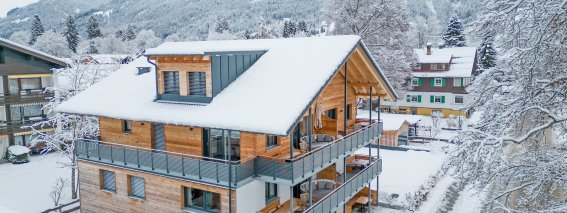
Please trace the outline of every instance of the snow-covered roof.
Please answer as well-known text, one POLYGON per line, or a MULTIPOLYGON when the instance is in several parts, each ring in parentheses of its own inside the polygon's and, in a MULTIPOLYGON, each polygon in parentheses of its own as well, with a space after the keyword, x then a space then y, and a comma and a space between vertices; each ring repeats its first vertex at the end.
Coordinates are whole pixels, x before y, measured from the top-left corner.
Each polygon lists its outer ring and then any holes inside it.
POLYGON ((412 75, 416 77, 472 77, 476 53, 476 47, 454 47, 450 48, 441 48, 443 49, 433 48, 431 56, 426 54, 427 49, 416 49, 415 51, 418 57, 420 63, 447 63, 451 62, 450 66, 448 71, 437 71, 425 72, 421 71, 417 72, 413 72, 412 75))
POLYGON ((61 66, 65 66, 68 64, 62 59, 57 57, 38 50, 32 48, 27 46, 23 45, 17 43, 6 39, 0 38, 0 46, 4 46, 17 51, 35 56, 42 59, 61 66))
POLYGON ((126 54, 90 54, 92 55, 88 55, 82 60, 90 60, 88 61, 93 62, 95 61, 101 64, 112 64, 119 63, 131 56, 126 54))
POLYGON ((163 44, 147 51, 146 55, 201 54, 208 52, 247 51, 267 50, 264 54, 246 71, 220 93, 207 105, 187 105, 155 102, 156 93, 155 72, 138 75, 137 67, 154 67, 144 58, 137 59, 88 89, 60 105, 57 110, 61 112, 91 115, 141 121, 157 122, 169 124, 226 129, 280 135, 286 135, 298 118, 303 115, 309 104, 337 71, 352 51, 361 41, 359 36, 331 36, 323 37, 259 40, 181 42, 163 44))
MULTIPOLYGON (((386 131, 399 130, 406 121, 410 124, 414 124, 418 122, 423 119, 423 116, 419 115, 397 114, 385 113, 381 113, 380 118, 383 122, 383 130, 386 131)), ((369 111, 367 110, 358 110, 357 113, 357 119, 368 119, 369 115, 369 111)), ((372 111, 372 119, 374 120, 378 119, 378 113, 374 111, 372 111)))

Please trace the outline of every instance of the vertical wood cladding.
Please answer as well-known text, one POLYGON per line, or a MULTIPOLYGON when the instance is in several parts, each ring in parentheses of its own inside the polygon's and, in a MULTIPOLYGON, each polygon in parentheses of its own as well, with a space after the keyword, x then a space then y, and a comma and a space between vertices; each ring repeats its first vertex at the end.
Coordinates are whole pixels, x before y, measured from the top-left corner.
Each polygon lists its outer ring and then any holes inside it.
MULTIPOLYGON (((185 212, 183 209, 183 186, 221 194, 221 212, 225 213, 228 212, 228 190, 222 188, 163 177, 155 175, 96 164, 83 161, 79 161, 79 175, 81 206, 81 212, 181 212, 185 212), (145 184, 145 199, 141 200, 128 196, 128 175, 144 178, 145 184), (99 175, 101 169, 115 172, 116 176, 116 192, 113 193, 101 190, 99 175)), ((232 204, 233 212, 236 212, 236 191, 232 191, 232 204)))

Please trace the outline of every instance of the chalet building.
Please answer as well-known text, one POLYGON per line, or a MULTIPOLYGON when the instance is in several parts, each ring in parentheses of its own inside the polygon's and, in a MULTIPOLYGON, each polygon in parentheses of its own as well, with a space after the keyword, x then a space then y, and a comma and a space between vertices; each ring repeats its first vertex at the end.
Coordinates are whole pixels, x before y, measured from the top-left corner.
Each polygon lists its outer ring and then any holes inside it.
MULTIPOLYGON (((52 78, 53 70, 66 66, 65 62, 58 58, 42 52, 23 46, 11 41, 0 38, 0 147, 0 157, 6 152, 5 148, 9 145, 20 145, 29 146, 31 130, 22 127, 31 125, 35 122, 46 119, 48 115, 42 108, 49 98, 53 96, 53 93, 45 91, 45 88, 52 86, 53 82, 52 78)), ((43 131, 53 131, 52 127, 44 127, 43 131)))
POLYGON ((382 124, 378 122, 357 122, 357 98, 396 98, 396 94, 358 36, 338 36, 263 40, 179 42, 169 42, 147 51, 144 58, 137 59, 61 105, 58 111, 99 117, 100 136, 98 140, 79 140, 77 144, 81 207, 83 212, 286 212, 339 212, 362 208, 367 210, 371 204, 377 204, 377 186, 369 185, 381 172, 381 159, 377 156, 355 156, 355 151, 377 140, 381 136, 382 124))
POLYGON ((472 77, 477 75, 477 59, 476 48, 472 47, 434 48, 429 44, 426 49, 415 49, 419 60, 418 64, 414 67, 410 82, 411 90, 401 99, 395 102, 391 100, 384 101, 382 109, 388 111, 396 111, 392 106, 397 106, 397 112, 402 113, 424 115, 430 115, 436 111, 441 112, 444 117, 461 115, 465 116, 467 111, 464 107, 469 102, 469 96, 466 87, 471 84, 472 77))

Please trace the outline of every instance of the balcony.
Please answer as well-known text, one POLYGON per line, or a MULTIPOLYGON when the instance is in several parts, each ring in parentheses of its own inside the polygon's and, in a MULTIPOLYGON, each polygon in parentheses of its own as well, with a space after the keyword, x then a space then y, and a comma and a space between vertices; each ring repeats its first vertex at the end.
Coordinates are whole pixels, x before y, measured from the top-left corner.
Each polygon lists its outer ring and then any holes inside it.
POLYGON ((369 144, 380 137, 382 130, 382 123, 375 123, 362 128, 344 137, 326 145, 292 159, 261 157, 256 158, 254 163, 255 171, 258 178, 267 182, 289 185, 294 185, 303 181, 329 166, 335 163, 346 156, 348 156, 355 151, 369 144))
MULTIPOLYGON (((47 121, 49 119, 47 118, 41 118, 43 119, 33 120, 22 121, 4 122, 0 122, 0 134, 18 133, 21 132, 31 131, 31 128, 24 128, 31 126, 36 123, 39 122, 47 121)), ((44 125, 40 127, 34 127, 37 128, 46 129, 55 128, 51 125, 44 125)))
POLYGON ((0 105, 15 104, 26 104, 39 103, 43 103, 47 102, 49 97, 53 97, 55 93, 51 92, 35 91, 22 91, 22 93, 10 94, 4 94, 0 95, 0 105))
POLYGON ((254 176, 254 160, 249 160, 245 162, 221 160, 217 159, 159 150, 142 148, 98 141, 86 140, 79 140, 77 143, 77 154, 80 159, 93 162, 133 169, 156 174, 161 175, 225 187, 229 187, 229 177, 232 178, 230 184, 231 188, 235 188, 249 180, 254 176), (232 170, 228 169, 232 166, 232 170))
POLYGON ((358 193, 380 174, 382 170, 382 159, 374 159, 372 163, 368 166, 352 176, 347 181, 336 188, 331 192, 308 208, 302 211, 308 213, 321 213, 334 212, 338 208, 346 203, 358 193))

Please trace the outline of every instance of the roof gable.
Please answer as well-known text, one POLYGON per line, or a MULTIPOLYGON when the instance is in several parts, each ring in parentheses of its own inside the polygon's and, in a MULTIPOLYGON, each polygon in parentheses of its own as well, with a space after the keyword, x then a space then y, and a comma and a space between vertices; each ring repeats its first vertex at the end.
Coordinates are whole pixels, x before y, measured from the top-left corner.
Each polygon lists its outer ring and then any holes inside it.
MULTIPOLYGON (((90 88, 60 105, 57 111, 81 114, 181 125, 237 130, 241 131, 280 135, 286 135, 294 124, 304 113, 312 101, 328 83, 357 46, 361 44, 359 36, 334 36, 332 37, 319 37, 284 39, 241 41, 211 41, 209 45, 204 45, 209 42, 189 42, 184 45, 188 48, 172 49, 171 53, 180 54, 204 54, 208 52, 225 52, 220 46, 227 46, 225 50, 236 51, 246 51, 266 49, 266 53, 244 73, 225 88, 208 105, 190 105, 161 103, 155 102, 155 72, 138 75, 136 68, 152 66, 144 59, 138 59, 90 88)), ((158 49, 148 50, 149 55, 169 53, 158 49)))
POLYGON ((20 44, 10 41, 9 40, 0 38, 0 46, 2 46, 18 52, 24 54, 33 56, 45 61, 62 66, 66 66, 68 64, 61 59, 57 57, 51 55, 20 44))

